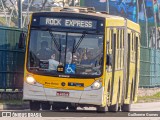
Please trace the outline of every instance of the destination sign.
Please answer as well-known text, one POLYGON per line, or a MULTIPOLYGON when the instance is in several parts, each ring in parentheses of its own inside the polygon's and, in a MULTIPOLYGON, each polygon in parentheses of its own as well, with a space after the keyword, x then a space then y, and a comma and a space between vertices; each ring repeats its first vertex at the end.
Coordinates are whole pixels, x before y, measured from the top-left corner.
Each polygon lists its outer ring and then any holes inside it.
POLYGON ((74 19, 58 18, 51 18, 41 17, 40 20, 40 25, 51 26, 60 27, 75 28, 79 28, 92 29, 96 29, 97 27, 97 21, 92 20, 88 20, 74 19))

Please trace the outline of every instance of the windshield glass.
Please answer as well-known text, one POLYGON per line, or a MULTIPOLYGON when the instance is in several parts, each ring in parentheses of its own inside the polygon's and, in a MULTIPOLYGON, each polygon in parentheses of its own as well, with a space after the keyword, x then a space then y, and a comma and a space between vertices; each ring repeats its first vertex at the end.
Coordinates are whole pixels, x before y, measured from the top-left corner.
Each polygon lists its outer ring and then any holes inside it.
POLYGON ((80 33, 58 32, 48 30, 44 31, 40 30, 31 30, 30 41, 29 41, 28 62, 28 70, 41 74, 45 73, 50 74, 53 76, 56 75, 85 75, 83 76, 92 75, 101 75, 102 73, 103 59, 103 35, 90 34, 84 33, 86 32, 80 33))

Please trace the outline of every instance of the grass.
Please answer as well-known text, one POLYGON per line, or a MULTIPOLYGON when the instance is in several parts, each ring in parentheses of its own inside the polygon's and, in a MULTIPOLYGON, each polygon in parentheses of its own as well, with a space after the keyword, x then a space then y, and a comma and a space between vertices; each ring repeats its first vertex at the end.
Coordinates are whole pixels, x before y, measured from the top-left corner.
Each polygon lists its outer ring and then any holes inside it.
POLYGON ((151 96, 138 96, 138 102, 153 102, 160 101, 160 92, 157 93, 151 96))

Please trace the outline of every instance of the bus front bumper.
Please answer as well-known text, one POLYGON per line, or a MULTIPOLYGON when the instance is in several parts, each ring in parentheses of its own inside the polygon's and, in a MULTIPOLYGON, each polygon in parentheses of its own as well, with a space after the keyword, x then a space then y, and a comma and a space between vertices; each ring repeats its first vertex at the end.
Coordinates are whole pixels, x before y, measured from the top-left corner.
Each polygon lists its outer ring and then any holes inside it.
POLYGON ((24 83, 23 100, 29 100, 38 101, 42 101, 59 102, 65 102, 70 103, 85 104, 98 105, 102 105, 103 98, 102 95, 104 89, 101 87, 100 89, 96 90, 86 90, 82 91, 78 90, 63 90, 59 89, 43 88, 43 86, 39 84, 38 86, 33 85, 25 83, 24 83), (68 93, 70 94, 67 96, 58 96, 57 93, 57 92, 68 93))

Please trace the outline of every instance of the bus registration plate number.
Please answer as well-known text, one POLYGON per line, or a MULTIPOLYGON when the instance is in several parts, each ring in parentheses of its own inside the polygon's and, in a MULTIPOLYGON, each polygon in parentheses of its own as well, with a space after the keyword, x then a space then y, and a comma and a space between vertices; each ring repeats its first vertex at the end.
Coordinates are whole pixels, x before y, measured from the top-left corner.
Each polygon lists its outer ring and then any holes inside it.
POLYGON ((69 96, 69 92, 59 92, 59 91, 55 94, 58 96, 67 96, 65 97, 69 96))

